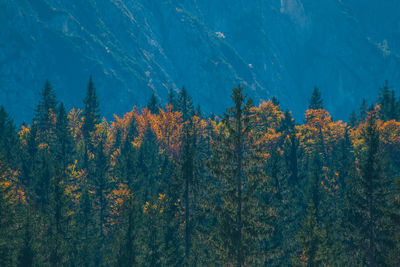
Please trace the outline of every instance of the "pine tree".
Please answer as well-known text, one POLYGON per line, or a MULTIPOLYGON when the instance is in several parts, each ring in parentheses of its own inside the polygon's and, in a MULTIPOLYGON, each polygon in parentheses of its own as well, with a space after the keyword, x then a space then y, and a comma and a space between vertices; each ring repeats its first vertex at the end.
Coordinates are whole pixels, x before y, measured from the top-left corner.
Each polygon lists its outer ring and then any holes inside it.
POLYGON ((148 99, 147 107, 151 113, 156 114, 160 113, 159 112, 159 105, 157 97, 156 97, 155 93, 152 93, 152 94, 149 100, 148 99))
POLYGON ((55 155, 61 167, 64 173, 66 171, 68 166, 72 163, 73 155, 75 148, 74 140, 70 132, 68 124, 68 120, 63 103, 60 103, 58 110, 57 116, 56 129, 57 142, 55 155))
POLYGON ((33 266, 34 262, 33 238, 32 227, 32 220, 31 209, 28 205, 25 218, 25 222, 23 230, 24 232, 23 236, 22 245, 18 254, 17 262, 17 266, 20 267, 29 267, 33 266))
POLYGON ((16 228, 17 224, 15 215, 16 211, 16 207, 15 200, 12 193, 13 189, 13 181, 16 178, 14 173, 4 162, 2 155, 0 153, 0 266, 11 266, 13 258, 13 247, 15 243, 14 237, 16 233, 16 228))
POLYGON ((321 93, 319 89, 316 87, 315 86, 309 103, 309 109, 323 109, 323 101, 321 97, 321 93))
POLYGON ((185 126, 184 135, 183 146, 182 151, 182 176, 184 183, 184 190, 185 212, 185 257, 187 265, 190 259, 191 239, 192 232, 191 226, 192 226, 190 214, 190 193, 193 181, 194 175, 194 152, 195 148, 194 146, 193 125, 191 121, 185 126))
POLYGON ((359 122, 364 122, 364 120, 365 120, 367 116, 368 106, 366 99, 363 99, 361 104, 359 108, 359 122))
POLYGON ((262 172, 263 160, 259 153, 259 136, 252 132, 252 118, 250 112, 252 105, 252 100, 245 101, 242 86, 233 89, 232 99, 235 105, 226 112, 223 122, 225 127, 220 131, 228 133, 221 136, 215 144, 210 164, 210 169, 214 176, 219 179, 217 187, 219 192, 215 194, 216 205, 213 210, 217 218, 217 226, 215 236, 215 240, 221 259, 226 263, 230 262, 237 266, 260 264, 263 260, 264 251, 260 251, 262 237, 267 237, 270 208, 265 206, 259 201, 266 184, 266 178, 262 172))
POLYGON ((389 88, 388 81, 385 81, 384 85, 380 88, 378 102, 380 106, 380 118, 385 121, 393 119, 395 119, 396 115, 396 100, 394 90, 389 90, 389 88))
POLYGON ((297 164, 298 158, 297 154, 298 146, 298 141, 296 137, 295 124, 294 120, 291 113, 287 109, 284 114, 284 118, 282 124, 282 130, 285 136, 283 147, 284 151, 286 168, 289 173, 289 184, 297 184, 299 179, 298 174, 298 162, 297 164))
POLYGON ((277 97, 275 96, 274 95, 271 99, 272 102, 275 106, 279 106, 280 104, 280 103, 277 97))
POLYGON ((41 132, 49 131, 54 125, 54 115, 56 111, 57 103, 56 95, 48 79, 45 84, 44 88, 41 94, 41 98, 35 110, 35 114, 34 121, 37 121, 38 125, 38 130, 41 132))
POLYGON ((138 261, 137 257, 138 251, 137 237, 139 230, 138 223, 139 225, 139 213, 138 204, 132 196, 126 200, 124 212, 122 216, 123 218, 123 223, 121 226, 122 230, 120 239, 118 243, 118 253, 117 266, 123 267, 127 267, 136 266, 138 261))
POLYGON ((356 263, 365 266, 379 266, 385 264, 385 259, 390 247, 390 243, 388 243, 387 222, 388 219, 385 211, 387 208, 387 193, 389 189, 388 181, 385 175, 385 165, 384 156, 380 140, 380 134, 377 125, 376 112, 371 108, 368 114, 365 124, 362 129, 361 137, 364 141, 362 149, 357 152, 358 163, 356 166, 356 171, 349 183, 346 187, 347 191, 347 201, 345 211, 348 231, 350 235, 348 240, 349 244, 348 249, 357 255, 356 263))
POLYGON ((94 185, 96 193, 98 206, 99 206, 98 223, 98 248, 99 250, 96 258, 96 262, 103 262, 103 254, 105 237, 104 228, 106 220, 107 212, 107 200, 106 196, 109 190, 108 172, 109 164, 104 149, 104 137, 102 137, 99 142, 96 148, 94 167, 94 172, 92 177, 94 178, 94 185))
POLYGON ((182 112, 184 121, 188 121, 193 116, 194 112, 193 102, 185 87, 182 87, 182 89, 180 92, 178 96, 177 105, 177 110, 181 112, 182 112))
POLYGON ((349 120, 349 125, 352 127, 356 127, 358 125, 359 119, 355 112, 356 111, 352 111, 351 113, 348 122, 349 120))
POLYGON ((92 133, 95 129, 95 125, 99 123, 100 121, 100 115, 99 102, 96 91, 92 76, 90 76, 89 81, 87 87, 86 95, 84 101, 84 107, 83 116, 84 120, 82 130, 85 140, 89 140, 90 138, 90 133, 92 133))
POLYGON ((18 161, 18 155, 19 143, 15 125, 13 121, 9 116, 5 110, 3 106, 0 106, 0 154, 4 156, 4 160, 11 165, 16 166, 18 161))
POLYGON ((176 110, 177 106, 177 102, 175 93, 173 89, 171 88, 168 93, 168 104, 169 104, 173 106, 173 110, 176 110))
POLYGON ((54 176, 51 180, 51 186, 50 207, 50 216, 47 227, 48 227, 49 239, 47 243, 49 254, 49 262, 51 266, 62 266, 66 264, 69 252, 68 243, 65 241, 69 239, 67 212, 68 214, 67 205, 67 200, 65 194, 65 172, 58 162, 56 165, 56 172, 54 176))

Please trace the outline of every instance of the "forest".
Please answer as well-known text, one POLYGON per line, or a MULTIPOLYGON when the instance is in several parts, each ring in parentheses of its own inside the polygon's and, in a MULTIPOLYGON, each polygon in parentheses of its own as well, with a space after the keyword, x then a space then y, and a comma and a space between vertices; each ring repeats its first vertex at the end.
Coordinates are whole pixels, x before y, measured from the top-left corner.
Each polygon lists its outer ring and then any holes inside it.
POLYGON ((282 110, 277 98, 255 105, 240 85, 232 90, 231 105, 223 115, 204 115, 184 88, 178 92, 171 90, 167 103, 158 103, 158 98, 153 94, 145 108, 134 107, 131 111, 110 121, 102 117, 94 81, 90 76, 82 110, 77 108, 67 111, 49 81, 45 83, 31 123, 17 126, 4 108, 0 107, 0 266, 285 266, 396 266, 400 261, 400 101, 386 81, 377 91, 376 102, 371 104, 364 100, 346 122, 333 119, 324 107, 320 91, 315 87, 302 122, 295 122, 289 110, 282 110))

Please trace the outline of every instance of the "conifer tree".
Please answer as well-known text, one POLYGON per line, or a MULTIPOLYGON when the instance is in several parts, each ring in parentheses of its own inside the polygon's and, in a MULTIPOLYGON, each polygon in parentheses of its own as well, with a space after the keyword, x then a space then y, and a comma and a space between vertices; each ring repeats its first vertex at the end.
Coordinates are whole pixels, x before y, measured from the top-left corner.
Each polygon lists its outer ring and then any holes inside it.
POLYGON ((362 102, 359 108, 359 121, 357 122, 364 122, 364 120, 365 120, 367 116, 368 106, 366 99, 362 99, 362 102))
POLYGON ((275 96, 274 95, 271 99, 272 102, 275 106, 279 106, 280 104, 280 103, 277 97, 275 96))
POLYGON ((95 125, 100 122, 100 115, 99 102, 96 91, 92 76, 90 76, 89 81, 87 87, 86 95, 84 101, 84 107, 83 116, 84 120, 82 130, 85 140, 89 140, 90 138, 90 133, 94 131, 95 129, 95 125))
POLYGON ((49 262, 51 266, 62 266, 67 264, 69 250, 68 243, 65 241, 70 239, 68 231, 68 219, 66 214, 68 213, 67 206, 68 206, 65 194, 65 185, 66 181, 65 172, 57 161, 56 168, 56 172, 54 176, 51 180, 51 186, 50 207, 50 217, 48 221, 48 240, 47 244, 49 252, 49 262))
POLYGON ((361 137, 364 141, 362 147, 356 154, 358 161, 354 175, 347 186, 347 200, 345 212, 347 224, 346 226, 350 234, 348 242, 350 243, 348 249, 358 256, 352 264, 360 264, 364 266, 379 266, 385 264, 385 259, 390 247, 390 243, 388 242, 387 223, 387 194, 389 188, 389 184, 385 173, 386 169, 380 138, 380 134, 377 125, 377 114, 371 107, 361 133, 361 137))
POLYGON ((23 237, 21 246, 18 254, 17 261, 17 266, 20 267, 29 267, 33 266, 34 262, 33 238, 32 227, 32 222, 31 208, 28 206, 26 210, 26 214, 25 219, 23 230, 23 237))
POLYGON ((3 160, 7 162, 7 163, 11 165, 16 166, 18 162, 18 152, 19 146, 18 148, 19 143, 15 125, 13 121, 10 117, 5 110, 3 106, 0 106, 0 154, 4 156, 3 160))
POLYGON ((171 87, 168 93, 168 104, 169 104, 173 106, 173 110, 176 110, 177 106, 177 102, 175 93, 173 89, 171 87))
POLYGON ((177 101, 177 110, 181 112, 182 112, 184 121, 188 121, 193 116, 194 112, 193 102, 185 87, 182 87, 182 89, 179 93, 177 101))
POLYGON ((309 109, 323 109, 323 101, 321 97, 321 93, 319 89, 316 87, 315 86, 309 103, 309 109))
POLYGON ((47 80, 45 84, 44 88, 41 94, 41 98, 35 110, 35 114, 34 121, 37 121, 38 125, 38 130, 42 132, 49 131, 54 125, 54 115, 56 111, 57 103, 56 94, 49 81, 47 80))
POLYGON ((138 204, 134 198, 131 195, 126 201, 124 205, 123 221, 120 239, 118 243, 118 253, 117 266, 123 267, 127 267, 136 266, 138 261, 137 256, 139 250, 137 237, 139 230, 138 223, 139 225, 139 215, 140 211, 138 207, 138 204))
POLYGON ((390 90, 389 88, 388 81, 385 81, 384 85, 380 88, 378 102, 380 106, 380 110, 379 114, 381 119, 385 121, 393 119, 397 118, 396 117, 396 100, 394 90, 390 90))
POLYGON ((11 266, 13 258, 13 247, 15 243, 14 237, 16 233, 15 227, 17 226, 16 217, 16 206, 14 198, 13 200, 12 187, 12 182, 15 178, 15 175, 11 169, 4 162, 3 156, 0 153, 0 266, 11 266))
POLYGON ((230 262, 236 266, 241 266, 250 264, 260 264, 263 260, 260 241, 263 237, 267 236, 270 209, 259 202, 262 192, 266 187, 266 181, 262 171, 263 159, 258 153, 260 149, 257 144, 259 137, 252 132, 252 118, 250 112, 252 100, 245 101, 242 86, 233 89, 232 98, 234 105, 225 115, 223 122, 225 127, 221 131, 227 133, 220 136, 213 149, 213 154, 210 164, 210 168, 213 174, 218 180, 219 191, 215 199, 218 199, 213 210, 217 218, 217 226, 215 236, 215 240, 221 259, 226 263, 230 262))
POLYGON ((56 157, 64 173, 67 169, 68 165, 72 163, 73 155, 75 147, 73 138, 70 132, 68 124, 68 120, 66 112, 63 103, 60 103, 58 109, 56 127, 57 144, 56 145, 56 157))
POLYGON ((152 93, 152 94, 149 100, 148 99, 147 107, 151 113, 156 114, 160 113, 159 112, 159 105, 157 97, 156 97, 155 93, 152 93))

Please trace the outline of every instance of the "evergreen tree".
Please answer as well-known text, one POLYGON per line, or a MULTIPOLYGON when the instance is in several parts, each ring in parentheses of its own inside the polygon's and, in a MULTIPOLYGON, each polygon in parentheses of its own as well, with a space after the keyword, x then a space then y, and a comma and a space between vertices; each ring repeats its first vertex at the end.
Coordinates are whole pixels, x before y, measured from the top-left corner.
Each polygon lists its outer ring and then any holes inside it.
POLYGON ((33 241, 32 225, 31 223, 32 217, 30 207, 27 207, 27 211, 26 212, 24 228, 23 229, 24 233, 22 243, 22 245, 19 252, 17 260, 17 266, 20 267, 29 267, 33 266, 34 262, 34 258, 33 241))
POLYGON ((118 243, 118 253, 117 266, 123 267, 127 267, 136 266, 138 261, 137 257, 138 251, 137 238, 137 234, 139 230, 138 223, 139 223, 138 219, 139 211, 137 202, 131 197, 126 200, 125 207, 123 215, 123 221, 120 239, 118 243))
POLYGON ((262 192, 265 188, 265 177, 262 172, 263 160, 258 154, 260 147, 256 146, 259 137, 252 132, 252 122, 250 114, 251 100, 245 101, 242 86, 233 89, 232 99, 235 106, 229 109, 223 120, 224 126, 222 132, 226 131, 228 135, 222 135, 215 144, 210 164, 210 168, 214 176, 219 179, 217 187, 219 191, 215 197, 216 202, 214 209, 217 219, 216 233, 214 238, 221 258, 225 264, 229 262, 237 266, 260 264, 263 260, 264 251, 260 251, 262 237, 267 237, 270 209, 259 202, 262 192))
POLYGON ((168 104, 172 105, 174 109, 174 111, 177 107, 177 102, 175 93, 173 89, 172 88, 169 90, 168 97, 168 104))
POLYGON ((193 181, 194 175, 194 152, 195 154, 194 139, 193 126, 191 122, 185 126, 182 153, 182 176, 184 183, 184 190, 185 212, 185 257, 187 265, 190 259, 191 239, 192 232, 191 226, 192 226, 190 214, 190 193, 193 181))
POLYGON ((156 97, 155 93, 152 93, 152 94, 149 100, 148 99, 147 107, 151 113, 156 114, 160 113, 159 112, 159 105, 157 97, 156 97))
POLYGON ((361 150, 357 152, 358 163, 356 171, 350 182, 347 186, 347 200, 346 207, 347 223, 346 227, 350 235, 348 240, 349 244, 348 249, 358 256, 352 264, 360 264, 364 266, 380 266, 385 264, 385 259, 390 247, 390 243, 388 243, 387 222, 388 219, 385 211, 387 208, 387 193, 389 189, 387 177, 385 177, 385 165, 384 156, 380 140, 380 134, 377 125, 375 112, 372 107, 368 114, 365 125, 362 129, 362 136, 364 143, 361 150))
POLYGON ((90 138, 90 133, 92 133, 95 129, 95 125, 100 122, 100 115, 99 102, 96 91, 92 76, 90 76, 89 81, 87 87, 86 95, 84 99, 83 124, 82 130, 85 140, 89 140, 90 138))
POLYGON ((311 97, 311 98, 309 102, 309 109, 323 109, 323 101, 321 97, 321 93, 319 89, 316 87, 315 86, 311 97))
POLYGON ((63 168, 57 162, 56 170, 57 170, 54 176, 51 180, 51 184, 50 209, 50 216, 47 227, 48 227, 48 240, 47 244, 49 252, 49 262, 51 266, 62 266, 67 263, 69 251, 67 240, 70 238, 68 235, 67 202, 65 194, 65 181, 66 183, 65 174, 63 168))
POLYGON ((367 116, 368 106, 366 99, 363 99, 359 109, 359 122, 364 122, 367 116))
POLYGON ((355 112, 356 111, 352 111, 351 113, 348 122, 349 120, 349 125, 352 127, 356 127, 359 121, 359 119, 355 112))
POLYGON ((0 266, 11 266, 13 259, 13 246, 15 246, 15 241, 14 237, 16 233, 16 229, 17 224, 16 219, 16 208, 15 199, 13 199, 12 189, 13 191, 12 181, 16 178, 11 170, 4 162, 2 155, 0 153, 0 266))
POLYGON ((280 103, 277 97, 273 96, 271 99, 272 103, 276 106, 279 106, 280 104, 280 103))
POLYGON ((385 81, 384 85, 380 88, 378 102, 380 106, 380 118, 385 121, 389 120, 397 118, 396 117, 396 100, 394 90, 389 90, 389 88, 388 81, 385 81))
POLYGON ((193 116, 194 112, 193 102, 185 87, 183 87, 178 96, 177 105, 177 110, 181 112, 182 112, 184 121, 188 121, 193 116))
POLYGON ((18 157, 19 143, 15 125, 13 121, 9 116, 5 110, 3 106, 0 106, 0 154, 4 156, 3 160, 12 166, 16 166, 18 162, 18 157))
POLYGON ((64 173, 67 169, 68 165, 72 163, 73 155, 75 147, 74 141, 69 129, 67 115, 63 103, 60 103, 57 114, 56 131, 57 141, 56 150, 55 154, 58 161, 61 167, 64 173))
POLYGON ((37 121, 38 125, 38 130, 41 132, 49 131, 54 125, 55 114, 57 105, 57 101, 55 92, 52 87, 48 79, 45 84, 44 88, 41 94, 41 98, 35 110, 35 114, 34 121, 37 121))

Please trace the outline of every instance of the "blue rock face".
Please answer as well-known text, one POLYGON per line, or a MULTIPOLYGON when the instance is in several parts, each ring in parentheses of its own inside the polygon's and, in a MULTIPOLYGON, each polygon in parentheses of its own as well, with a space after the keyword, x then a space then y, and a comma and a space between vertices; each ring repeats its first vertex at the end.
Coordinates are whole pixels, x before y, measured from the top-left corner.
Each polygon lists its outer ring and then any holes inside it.
POLYGON ((69 107, 81 107, 89 74, 93 75, 97 87, 103 113, 107 117, 129 111, 133 105, 144 105, 153 91, 164 103, 169 88, 178 89, 184 85, 205 112, 221 113, 229 104, 231 88, 241 82, 256 103, 276 95, 284 107, 292 109, 296 118, 301 119, 314 86, 318 86, 322 92, 326 108, 337 118, 345 120, 351 110, 357 108, 363 96, 371 101, 376 97, 378 89, 387 79, 394 88, 400 88, 400 0, 373 0, 369 1, 349 0, 256 0, 252 1, 236 0, 85 0, 0 0, 0 101, 18 122, 29 121, 46 78, 52 82, 59 98, 69 107))

